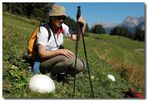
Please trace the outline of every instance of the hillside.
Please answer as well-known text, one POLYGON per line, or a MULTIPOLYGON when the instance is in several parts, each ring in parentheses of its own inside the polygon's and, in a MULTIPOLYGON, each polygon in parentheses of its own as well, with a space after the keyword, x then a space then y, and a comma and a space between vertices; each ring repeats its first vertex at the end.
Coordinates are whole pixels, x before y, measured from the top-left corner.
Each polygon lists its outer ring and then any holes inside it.
MULTIPOLYGON (((143 42, 133 41, 127 38, 116 36, 102 35, 98 35, 89 33, 87 37, 85 37, 86 46, 88 55, 88 58, 93 86, 94 94, 95 98, 124 98, 124 92, 128 91, 129 88, 132 88, 144 95, 145 88, 144 83, 145 78, 144 67, 145 59, 144 44, 143 42), (107 74, 111 74, 115 77, 116 81, 114 82, 107 78, 107 74)), ((26 49, 27 45, 27 41, 31 33, 37 25, 37 23, 35 23, 30 20, 16 16, 11 15, 3 12, 3 97, 6 98, 72 98, 73 88, 73 81, 69 84, 65 84, 59 83, 55 81, 56 88, 55 93, 45 94, 40 94, 31 92, 28 86, 29 79, 33 76, 33 73, 29 71, 29 64, 25 62, 25 60, 21 58, 27 54, 26 49)), ((77 76, 76 87, 76 91, 75 98, 88 98, 91 94, 87 70, 86 70, 77 76)), ((75 51, 75 43, 66 38, 64 44, 65 48, 75 51)), ((79 46, 78 56, 84 59, 84 54, 83 50, 82 41, 80 41, 79 46)))

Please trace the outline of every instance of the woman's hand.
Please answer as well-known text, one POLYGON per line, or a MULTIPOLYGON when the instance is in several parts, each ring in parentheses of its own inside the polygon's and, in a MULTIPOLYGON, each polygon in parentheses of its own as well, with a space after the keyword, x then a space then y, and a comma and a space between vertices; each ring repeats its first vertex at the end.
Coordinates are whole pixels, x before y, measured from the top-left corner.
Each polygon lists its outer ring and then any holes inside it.
POLYGON ((67 49, 59 49, 59 54, 65 55, 65 56, 69 58, 72 57, 73 57, 74 53, 71 51, 67 49))
POLYGON ((83 25, 82 27, 82 31, 84 34, 86 27, 86 21, 85 20, 81 15, 78 20, 78 22, 82 24, 83 25))
MULTIPOLYGON (((86 26, 86 21, 85 20, 81 15, 78 20, 78 22, 82 24, 82 33, 79 34, 81 34, 85 32, 86 26)), ((69 34, 69 38, 73 40, 77 40, 77 36, 76 36, 78 33, 70 35, 69 34)))

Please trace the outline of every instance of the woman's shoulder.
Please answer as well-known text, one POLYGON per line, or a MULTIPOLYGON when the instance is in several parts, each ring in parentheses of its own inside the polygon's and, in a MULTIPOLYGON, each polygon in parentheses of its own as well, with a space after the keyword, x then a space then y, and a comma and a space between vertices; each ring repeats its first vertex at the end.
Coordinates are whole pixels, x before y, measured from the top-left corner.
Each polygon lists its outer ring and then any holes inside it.
POLYGON ((48 31, 44 26, 40 26, 39 29, 38 35, 39 34, 43 36, 48 36, 48 31))

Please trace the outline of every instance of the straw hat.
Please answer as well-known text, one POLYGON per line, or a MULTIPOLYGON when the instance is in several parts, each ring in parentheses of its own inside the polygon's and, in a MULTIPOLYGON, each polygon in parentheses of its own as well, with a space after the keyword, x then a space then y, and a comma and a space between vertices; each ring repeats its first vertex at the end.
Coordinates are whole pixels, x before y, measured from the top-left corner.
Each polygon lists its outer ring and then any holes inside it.
POLYGON ((51 8, 51 12, 50 10, 49 16, 63 16, 67 17, 65 10, 66 9, 62 6, 58 5, 53 5, 51 8))

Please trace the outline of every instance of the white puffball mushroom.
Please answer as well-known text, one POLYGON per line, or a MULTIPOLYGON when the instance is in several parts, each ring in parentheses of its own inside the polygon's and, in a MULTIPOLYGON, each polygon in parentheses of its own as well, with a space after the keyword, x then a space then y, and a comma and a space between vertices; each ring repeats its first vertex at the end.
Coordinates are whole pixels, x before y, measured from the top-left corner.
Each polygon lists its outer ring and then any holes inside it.
POLYGON ((91 79, 94 79, 96 77, 92 76, 91 75, 91 79))
POLYGON ((56 91, 55 90, 55 85, 53 81, 49 76, 40 74, 37 74, 32 77, 31 78, 29 82, 29 87, 32 91, 42 93, 48 93, 56 91))
POLYGON ((109 74, 106 76, 113 81, 115 81, 115 77, 113 75, 109 74))

